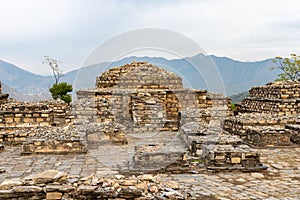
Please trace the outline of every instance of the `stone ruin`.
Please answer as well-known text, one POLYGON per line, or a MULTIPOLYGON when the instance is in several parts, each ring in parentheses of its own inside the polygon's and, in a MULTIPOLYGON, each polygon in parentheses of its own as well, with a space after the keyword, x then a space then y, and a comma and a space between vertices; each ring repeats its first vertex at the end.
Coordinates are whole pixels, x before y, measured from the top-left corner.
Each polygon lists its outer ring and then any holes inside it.
POLYGON ((3 94, 2 91, 2 85, 0 81, 0 104, 7 102, 9 95, 7 94, 3 94))
POLYGON ((222 130, 223 122, 227 116, 233 115, 230 109, 230 100, 222 95, 215 94, 202 90, 183 89, 182 78, 175 74, 146 62, 135 62, 116 68, 110 69, 97 77, 96 88, 78 91, 75 124, 101 124, 112 125, 110 133, 103 134, 103 132, 87 131, 87 145, 94 148, 107 142, 131 145, 129 152, 132 157, 127 166, 120 167, 122 171, 138 172, 155 170, 171 171, 186 170, 186 155, 190 153, 198 159, 206 159, 210 168, 219 169, 231 169, 258 170, 264 168, 259 159, 259 153, 251 150, 249 146, 233 142, 232 136, 222 130), (170 141, 163 132, 174 132, 170 141), (228 155, 222 160, 218 153, 228 155), (143 139, 138 141, 137 136, 143 139), (227 142, 221 142, 226 138, 227 142))
MULTIPOLYGON (((250 90, 250 96, 242 101, 240 113, 234 116, 230 108, 231 100, 221 95, 208 92, 204 90, 183 89, 181 77, 149 63, 143 62, 134 62, 108 70, 96 78, 96 88, 77 91, 77 101, 72 106, 59 101, 53 101, 33 103, 19 102, 8 100, 8 95, 2 95, 0 86, 0 152, 5 151, 4 146, 13 146, 22 145, 21 155, 40 154, 53 154, 86 153, 106 164, 113 164, 122 174, 167 173, 198 173, 206 169, 211 172, 229 170, 252 171, 266 170, 266 166, 261 163, 259 150, 253 146, 265 147, 270 146, 293 146, 300 143, 299 90, 300 86, 299 82, 272 83, 259 87, 255 87, 250 90), (105 163, 106 158, 113 159, 105 163), (112 155, 102 156, 107 153, 112 155)), ((0 198, 5 198, 60 199, 64 196, 77 199, 110 198, 130 199, 145 196, 144 192, 136 187, 140 184, 150 184, 151 188, 146 190, 148 196, 160 190, 172 191, 179 200, 184 198, 171 189, 165 189, 163 184, 156 182, 153 175, 139 175, 136 179, 117 176, 111 179, 102 179, 95 182, 91 180, 83 180, 83 184, 70 187, 65 185, 67 179, 66 175, 54 170, 50 170, 31 179, 16 183, 0 183, 0 198), (118 184, 118 191, 105 189, 107 185, 118 184)), ((6 172, 0 168, 0 174, 6 172)))
POLYGON ((0 104, 0 142, 3 145, 23 145, 23 149, 22 154, 41 153, 54 153, 77 152, 81 153, 86 151, 80 139, 72 133, 75 132, 71 125, 73 120, 73 114, 70 105, 60 101, 48 101, 35 103, 27 102, 20 102, 12 100, 9 100, 4 103, 0 104))
MULTIPOLYGON (((199 112, 204 111, 207 107, 206 91, 202 90, 197 90, 183 89, 182 79, 175 74, 148 63, 141 62, 128 64, 117 68, 110 69, 98 77, 96 83, 96 89, 82 90, 77 92, 77 97, 79 102, 84 101, 83 108, 77 108, 78 112, 88 112, 84 117, 84 113, 80 113, 80 119, 90 117, 86 122, 109 122, 113 121, 124 125, 129 130, 137 132, 166 131, 178 131, 180 124, 182 117, 180 113, 189 109, 193 109, 199 112), (87 101, 92 101, 89 108, 85 106, 87 101), (93 115, 89 115, 92 111, 93 115)), ((199 121, 200 117, 196 116, 194 120, 199 121)))
POLYGON ((227 118, 225 122, 224 129, 233 134, 239 135, 242 139, 250 144, 257 146, 288 146, 295 145, 295 143, 299 143, 298 124, 300 124, 300 117, 299 113, 300 109, 300 100, 299 96, 300 92, 300 82, 287 81, 285 82, 280 82, 270 83, 265 86, 253 87, 249 92, 249 97, 245 98, 241 103, 240 113, 235 116, 227 118))
POLYGON ((259 159, 259 153, 253 150, 223 129, 225 118, 232 115, 230 108, 230 100, 222 95, 210 93, 204 90, 183 89, 182 78, 173 73, 146 62, 134 62, 123 66, 110 69, 97 77, 96 88, 77 91, 77 101, 73 106, 60 102, 50 102, 28 103, 11 101, 1 104, 0 127, 0 142, 6 145, 22 145, 22 154, 45 153, 84 153, 90 150, 95 153, 95 157, 99 157, 98 153, 99 149, 105 147, 109 148, 115 145, 125 145, 127 158, 121 163, 117 163, 120 171, 131 173, 145 171, 188 171, 187 154, 197 159, 203 159, 207 167, 218 170, 224 169, 258 170, 264 168, 259 159))

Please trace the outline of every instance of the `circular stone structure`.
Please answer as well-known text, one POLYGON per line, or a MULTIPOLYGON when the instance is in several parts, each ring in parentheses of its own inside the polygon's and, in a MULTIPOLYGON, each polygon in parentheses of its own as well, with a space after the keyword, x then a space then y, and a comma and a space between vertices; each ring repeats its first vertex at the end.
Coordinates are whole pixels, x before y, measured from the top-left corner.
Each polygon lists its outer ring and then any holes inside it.
MULTIPOLYGON (((110 69, 105 72, 97 77, 96 84, 96 88, 108 88, 113 87, 127 89, 134 89, 142 87, 146 85, 155 85, 166 88, 171 89, 183 89, 182 78, 174 73, 165 70, 161 68, 147 62, 132 62, 132 63, 124 65, 120 67, 110 69)), ((159 89, 154 87, 153 89, 159 89)))

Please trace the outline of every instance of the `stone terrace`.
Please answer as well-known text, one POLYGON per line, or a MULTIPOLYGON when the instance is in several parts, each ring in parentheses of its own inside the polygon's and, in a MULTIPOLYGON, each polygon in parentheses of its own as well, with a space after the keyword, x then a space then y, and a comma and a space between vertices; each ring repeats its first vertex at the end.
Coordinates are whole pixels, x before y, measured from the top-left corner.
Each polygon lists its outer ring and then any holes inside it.
POLYGON ((227 118, 225 122, 224 129, 228 131, 232 134, 236 134, 246 141, 257 146, 288 146, 297 144, 299 140, 294 140, 291 138, 298 138, 297 134, 295 133, 291 136, 291 131, 285 126, 289 124, 300 124, 300 114, 299 116, 300 102, 299 94, 300 88, 300 81, 287 81, 285 82, 280 82, 270 83, 265 86, 253 87, 249 92, 250 96, 242 101, 240 113, 236 116, 227 118))

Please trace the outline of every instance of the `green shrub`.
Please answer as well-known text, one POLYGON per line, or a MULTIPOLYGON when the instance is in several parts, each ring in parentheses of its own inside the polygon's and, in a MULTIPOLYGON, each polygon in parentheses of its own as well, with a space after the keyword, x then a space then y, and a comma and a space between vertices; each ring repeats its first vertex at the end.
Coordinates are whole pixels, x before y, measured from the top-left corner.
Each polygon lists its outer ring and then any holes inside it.
POLYGON ((58 98, 68 103, 70 103, 72 100, 72 98, 70 94, 67 94, 73 90, 72 85, 71 85, 65 82, 61 82, 63 83, 54 83, 50 89, 49 87, 49 91, 51 92, 53 99, 57 100, 58 98))
POLYGON ((234 103, 231 103, 231 110, 234 111, 236 106, 235 105, 234 103))

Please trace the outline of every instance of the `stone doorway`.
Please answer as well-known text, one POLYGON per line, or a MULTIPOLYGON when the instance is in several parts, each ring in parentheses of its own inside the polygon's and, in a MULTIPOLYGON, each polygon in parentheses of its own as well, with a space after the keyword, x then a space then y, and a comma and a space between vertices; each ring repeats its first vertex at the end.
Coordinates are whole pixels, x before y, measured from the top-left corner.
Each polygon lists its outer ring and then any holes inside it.
POLYGON ((129 105, 130 109, 129 110, 131 118, 133 122, 133 127, 134 131, 178 131, 180 119, 180 107, 179 102, 175 94, 169 90, 163 89, 165 90, 155 90, 132 93, 129 105))

